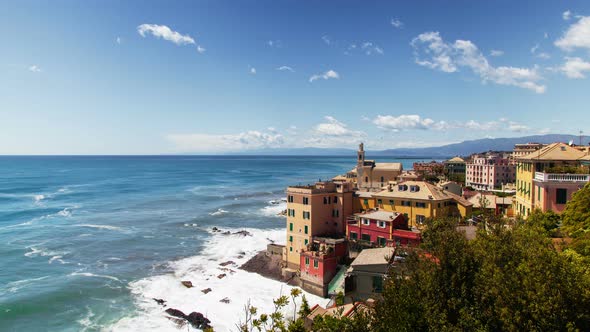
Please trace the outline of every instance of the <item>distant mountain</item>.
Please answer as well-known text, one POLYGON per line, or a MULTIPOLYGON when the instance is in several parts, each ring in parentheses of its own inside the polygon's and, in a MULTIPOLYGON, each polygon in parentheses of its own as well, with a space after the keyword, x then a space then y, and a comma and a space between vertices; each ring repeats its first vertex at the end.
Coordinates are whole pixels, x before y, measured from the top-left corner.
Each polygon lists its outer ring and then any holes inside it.
MULTIPOLYGON (((466 156, 475 153, 483 152, 492 150, 497 151, 509 151, 513 150, 515 144, 519 144, 533 142, 546 144, 556 142, 567 142, 572 141, 577 145, 579 141, 579 136, 556 134, 546 134, 520 137, 504 138, 490 138, 464 141, 457 143, 434 147, 418 148, 404 148, 366 151, 368 157, 378 156, 418 158, 443 158, 457 156, 466 156)), ((315 148, 308 147, 304 148, 283 148, 252 150, 239 153, 241 155, 281 155, 304 156, 355 156, 356 150, 352 149, 338 148, 315 148)), ((582 144, 588 144, 590 136, 582 136, 582 144)))

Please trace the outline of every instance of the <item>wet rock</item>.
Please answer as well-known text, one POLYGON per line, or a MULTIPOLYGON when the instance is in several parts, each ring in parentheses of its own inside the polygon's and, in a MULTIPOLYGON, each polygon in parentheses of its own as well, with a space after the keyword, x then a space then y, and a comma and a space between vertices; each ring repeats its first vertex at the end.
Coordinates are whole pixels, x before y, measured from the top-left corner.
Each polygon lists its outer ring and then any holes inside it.
POLYGON ((253 235, 249 232, 245 230, 241 230, 243 231, 239 231, 232 234, 236 235, 249 236, 251 236, 253 235))
POLYGON ((235 262, 231 261, 227 261, 219 264, 220 266, 224 266, 231 265, 229 264, 235 265, 235 262))
POLYGON ((220 234, 224 235, 229 235, 232 233, 229 231, 226 231, 220 234))
POLYGON ((266 238, 266 240, 270 242, 272 244, 276 243, 275 242, 275 241, 269 238, 266 238))
POLYGON ((243 256, 247 254, 243 251, 239 252, 238 254, 243 256))
POLYGON ((206 294, 212 291, 212 289, 211 288, 207 288, 202 290, 201 291, 205 294, 206 294))
POLYGON ((187 288, 192 288, 193 286, 192 282, 190 281, 181 281, 182 285, 183 285, 187 288))
POLYGON ((241 259, 245 256, 242 255, 237 256, 238 259, 241 259))
POLYGON ((213 227, 212 230, 213 232, 217 232, 220 231, 217 227, 213 227))
POLYGON ((210 320, 205 317, 204 316, 204 315, 198 312, 193 312, 187 316, 186 319, 193 327, 204 330, 205 329, 211 328, 210 324, 209 326, 210 320))
POLYGON ((180 318, 185 319, 186 319, 187 316, 181 311, 177 309, 170 308, 165 310, 166 313, 171 316, 180 318))
POLYGON ((231 300, 227 297, 224 298, 219 301, 220 302, 225 303, 227 304, 231 302, 231 300))
POLYGON ((217 276, 218 279, 222 279, 222 278, 226 277, 226 274, 224 273, 217 276))
POLYGON ((166 306, 166 300, 153 298, 154 301, 158 304, 164 306, 166 306))

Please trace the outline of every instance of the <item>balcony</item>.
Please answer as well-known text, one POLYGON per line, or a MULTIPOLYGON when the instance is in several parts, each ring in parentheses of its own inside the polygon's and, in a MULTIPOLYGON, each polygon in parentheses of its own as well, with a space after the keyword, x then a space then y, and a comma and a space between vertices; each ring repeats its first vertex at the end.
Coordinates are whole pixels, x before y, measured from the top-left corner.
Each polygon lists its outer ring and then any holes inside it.
POLYGON ((567 173, 563 174, 553 173, 535 172, 535 181, 544 182, 564 182, 581 183, 590 182, 590 174, 575 174, 567 173))

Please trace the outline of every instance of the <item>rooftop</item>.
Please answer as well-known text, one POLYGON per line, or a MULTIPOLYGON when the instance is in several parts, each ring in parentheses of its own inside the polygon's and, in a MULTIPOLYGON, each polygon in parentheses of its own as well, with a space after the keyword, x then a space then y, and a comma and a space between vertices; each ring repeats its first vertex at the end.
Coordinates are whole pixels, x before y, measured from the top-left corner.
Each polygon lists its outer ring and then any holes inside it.
POLYGON ((355 215, 357 216, 375 220, 386 221, 394 220, 396 218, 401 214, 397 212, 390 212, 379 210, 372 210, 362 213, 356 213, 355 215))
POLYGON ((551 144, 531 153, 518 157, 517 158, 518 160, 557 161, 574 161, 584 157, 585 153, 568 145, 564 143, 553 143, 551 144))
POLYGON ((366 265, 377 265, 388 264, 394 256, 395 249, 392 247, 386 247, 382 248, 364 249, 351 264, 351 267, 366 265))
POLYGON ((446 163, 465 163, 465 160, 459 157, 455 157, 453 158, 452 158, 446 161, 446 163))
POLYGON ((402 169, 402 164, 400 163, 375 163, 375 165, 374 169, 379 170, 396 170, 401 171, 402 169))
POLYGON ((403 198, 425 200, 447 200, 452 199, 456 201, 460 204, 466 206, 473 205, 471 203, 462 197, 440 188, 430 183, 423 181, 404 181, 390 187, 391 189, 384 190, 374 194, 374 196, 381 197, 403 198), (400 190, 400 186, 404 186, 404 190, 400 190), (416 188, 412 191, 412 187, 416 188))

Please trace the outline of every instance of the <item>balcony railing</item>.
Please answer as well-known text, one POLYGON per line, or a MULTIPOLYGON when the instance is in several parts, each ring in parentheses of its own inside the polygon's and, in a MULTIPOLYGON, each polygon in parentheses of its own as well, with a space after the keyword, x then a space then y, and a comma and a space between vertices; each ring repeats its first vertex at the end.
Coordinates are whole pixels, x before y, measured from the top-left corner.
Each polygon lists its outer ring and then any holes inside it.
POLYGON ((590 174, 559 174, 553 173, 535 172, 535 180, 541 182, 571 182, 580 183, 590 182, 590 174))

